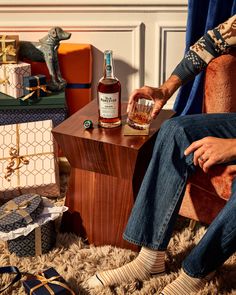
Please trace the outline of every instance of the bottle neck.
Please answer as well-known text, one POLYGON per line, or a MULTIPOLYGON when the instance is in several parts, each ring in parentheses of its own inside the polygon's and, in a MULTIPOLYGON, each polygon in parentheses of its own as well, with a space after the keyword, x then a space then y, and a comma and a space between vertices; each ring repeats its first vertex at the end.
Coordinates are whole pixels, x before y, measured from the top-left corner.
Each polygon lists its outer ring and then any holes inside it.
POLYGON ((113 59, 112 55, 112 51, 110 50, 106 50, 104 53, 104 60, 103 75, 105 79, 115 79, 114 72, 113 59))

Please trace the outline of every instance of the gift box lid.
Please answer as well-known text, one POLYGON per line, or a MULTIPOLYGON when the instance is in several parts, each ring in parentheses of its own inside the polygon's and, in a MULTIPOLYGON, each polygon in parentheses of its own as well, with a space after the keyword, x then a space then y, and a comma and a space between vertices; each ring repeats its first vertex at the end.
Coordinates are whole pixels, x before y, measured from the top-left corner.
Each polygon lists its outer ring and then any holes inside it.
POLYGON ((25 82, 23 83, 29 85, 34 86, 32 85, 36 86, 38 84, 38 80, 42 83, 46 84, 46 76, 42 74, 37 74, 39 75, 27 76, 29 77, 24 77, 23 81, 25 82))
POLYGON ((47 96, 33 99, 28 99, 24 101, 20 99, 16 99, 8 95, 1 93, 0 94, 0 110, 13 109, 40 109, 61 108, 67 108, 66 102, 65 93, 64 91, 56 93, 52 93, 47 96))
POLYGON ((19 35, 0 35, 0 52, 2 53, 0 57, 0 64, 5 63, 3 64, 13 63, 17 63, 18 61, 19 42, 19 35))
POLYGON ((35 295, 44 295, 48 294, 63 295, 75 295, 75 294, 69 287, 66 283, 66 282, 58 273, 54 268, 49 268, 41 274, 32 277, 24 281, 23 280, 23 284, 27 293, 27 294, 31 294, 30 292, 35 295), (45 279, 51 279, 52 281, 47 283, 47 285, 52 293, 51 294, 47 288, 46 288, 44 283, 45 279), (34 289, 33 293, 32 289, 34 289))
POLYGON ((5 232, 9 232, 18 228, 23 227, 37 219, 43 210, 43 205, 42 196, 35 194, 24 194, 9 201, 0 207, 0 231, 5 232))

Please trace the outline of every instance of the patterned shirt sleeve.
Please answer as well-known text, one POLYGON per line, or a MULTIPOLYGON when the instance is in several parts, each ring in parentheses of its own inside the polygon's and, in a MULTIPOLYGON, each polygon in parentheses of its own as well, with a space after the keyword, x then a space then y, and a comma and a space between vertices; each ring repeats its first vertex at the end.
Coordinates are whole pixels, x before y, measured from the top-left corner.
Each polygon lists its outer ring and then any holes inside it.
POLYGON ((234 15, 225 22, 221 24, 217 27, 212 30, 210 30, 193 45, 190 48, 182 60, 177 66, 171 75, 176 75, 182 80, 182 84, 184 84, 195 77, 198 73, 205 69, 209 62, 220 55, 224 54, 229 52, 230 47, 236 46, 236 15, 234 15))

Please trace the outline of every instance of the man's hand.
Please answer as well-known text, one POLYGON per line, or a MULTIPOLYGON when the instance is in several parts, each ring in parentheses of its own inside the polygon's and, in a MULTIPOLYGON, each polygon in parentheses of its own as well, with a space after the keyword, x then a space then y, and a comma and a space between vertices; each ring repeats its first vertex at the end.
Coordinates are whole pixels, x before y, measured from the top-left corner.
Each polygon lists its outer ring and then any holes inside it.
POLYGON ((236 139, 225 139, 213 137, 209 136, 194 142, 185 150, 184 154, 186 156, 193 152, 194 154, 193 161, 195 166, 199 165, 203 170, 204 172, 208 172, 208 171, 213 165, 218 164, 226 163, 236 159, 236 139))
POLYGON ((132 104, 140 98, 145 98, 154 100, 154 105, 153 110, 151 115, 153 119, 156 118, 156 117, 166 102, 167 100, 163 91, 161 88, 156 88, 148 86, 145 86, 141 88, 133 91, 131 94, 129 98, 127 110, 128 113, 132 108, 132 104))
POLYGON ((163 85, 158 88, 147 86, 145 86, 132 92, 129 98, 128 102, 127 113, 128 111, 129 113, 132 108, 132 104, 140 98, 145 98, 154 100, 154 105, 153 110, 151 115, 154 120, 168 100, 173 94, 181 85, 182 82, 181 82, 180 78, 174 75, 171 75, 163 84, 163 85))

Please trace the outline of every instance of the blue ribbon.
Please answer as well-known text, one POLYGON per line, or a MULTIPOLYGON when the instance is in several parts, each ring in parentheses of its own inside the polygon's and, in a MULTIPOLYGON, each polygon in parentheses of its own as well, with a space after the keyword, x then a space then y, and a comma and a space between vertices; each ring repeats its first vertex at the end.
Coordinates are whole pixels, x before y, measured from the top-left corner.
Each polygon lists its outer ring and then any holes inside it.
POLYGON ((91 83, 68 83, 66 87, 68 89, 87 89, 91 88, 91 83))
POLYGON ((0 267, 0 274, 15 274, 15 276, 11 282, 6 286, 0 290, 0 294, 1 293, 7 289, 9 287, 21 279, 21 274, 17 267, 13 266, 7 266, 3 267, 0 267))

